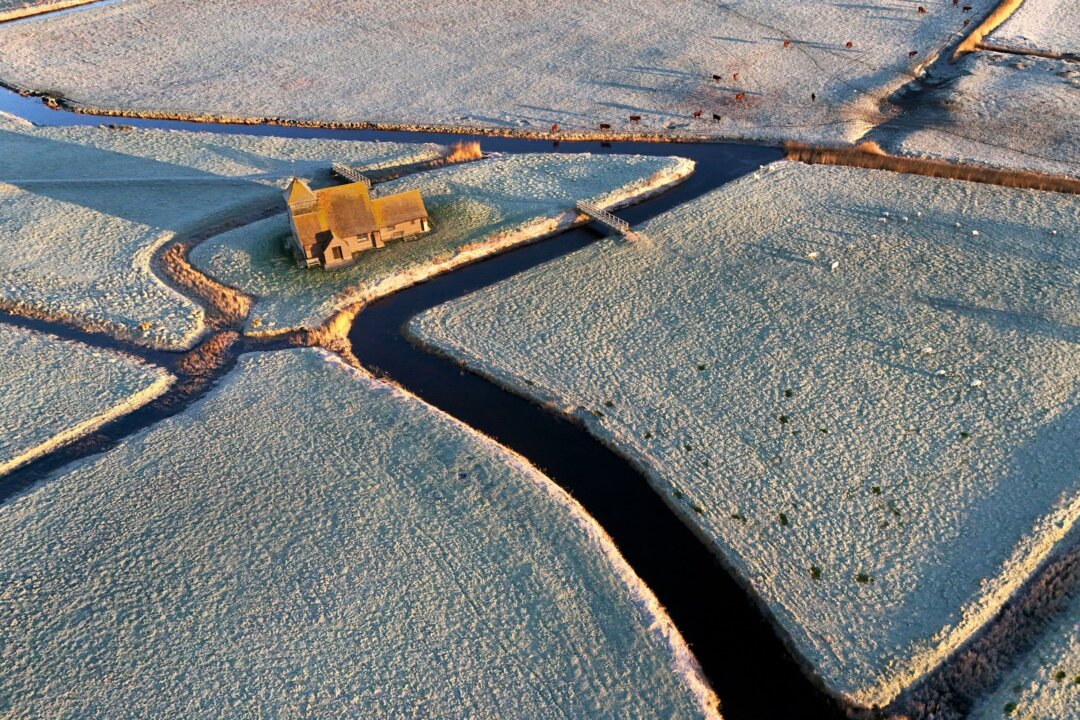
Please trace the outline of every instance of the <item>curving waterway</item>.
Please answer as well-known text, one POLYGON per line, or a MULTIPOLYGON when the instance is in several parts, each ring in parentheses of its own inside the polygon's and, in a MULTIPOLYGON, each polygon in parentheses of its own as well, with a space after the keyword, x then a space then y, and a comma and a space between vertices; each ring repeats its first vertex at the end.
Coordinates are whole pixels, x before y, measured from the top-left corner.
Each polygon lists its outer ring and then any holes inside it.
MULTIPOLYGON (((722 712, 728 720, 784 720, 845 717, 840 707, 813 684, 791 657, 766 617, 705 544, 677 518, 634 467, 577 425, 409 343, 402 326, 416 314, 594 242, 601 235, 585 227, 497 255, 427 281, 370 304, 357 315, 349 335, 354 354, 373 374, 392 380, 428 402, 520 453, 573 495, 609 533, 629 563, 659 598, 694 652, 722 702, 722 712)), ((481 145, 488 152, 579 152, 685 156, 697 162, 694 175, 668 192, 616 213, 636 225, 781 157, 779 149, 747 145, 622 142, 566 142, 482 136, 481 145)), ((473 137, 462 134, 308 128, 270 125, 238 125, 161 120, 105 118, 50 109, 37 99, 0 89, 0 109, 42 125, 124 124, 136 127, 289 137, 448 143, 473 137)), ((154 403, 102 427, 91 438, 45 456, 13 472, 0 483, 0 501, 73 460, 96 453, 186 407, 204 393, 198 391, 181 401, 154 403)), ((135 354, 169 368, 180 354, 147 351, 54 324, 0 315, 0 322, 13 322, 135 354)), ((219 375, 233 366, 237 353, 276 346, 241 341, 219 369, 219 375)))

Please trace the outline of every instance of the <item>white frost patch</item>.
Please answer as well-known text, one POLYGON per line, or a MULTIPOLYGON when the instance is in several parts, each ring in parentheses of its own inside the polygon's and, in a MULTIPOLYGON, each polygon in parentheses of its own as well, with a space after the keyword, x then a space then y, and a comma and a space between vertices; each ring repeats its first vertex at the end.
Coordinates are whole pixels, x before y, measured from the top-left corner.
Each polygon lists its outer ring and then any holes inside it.
POLYGON ((89 433, 110 420, 138 408, 163 393, 174 380, 169 373, 124 355, 5 324, 0 324, 0 422, 0 475, 89 433))
POLYGON ((691 173, 695 164, 683 158, 578 154, 509 154, 483 161, 445 167, 376 186, 376 196, 414 189, 421 190, 434 231, 413 241, 391 243, 384 249, 368 252, 351 268, 329 271, 298 268, 283 244, 290 231, 284 214, 215 237, 192 250, 189 260, 197 269, 258 299, 248 319, 249 334, 273 333, 300 327, 313 328, 344 307, 383 296, 438 273, 566 228, 580 219, 574 202, 587 199, 603 207, 616 207, 677 182, 691 173))
POLYGON ((991 42, 1030 50, 1080 54, 1080 4, 1075 0, 1025 0, 1017 10, 986 39, 991 42))
POLYGON ((618 0, 590 4, 572 0, 521 0, 510 2, 399 0, 391 4, 367 0, 141 0, 0 29, 0 77, 21 86, 51 90, 86 105, 168 113, 547 130, 556 122, 565 130, 597 130, 600 122, 620 131, 665 132, 773 141, 785 139, 837 142, 860 136, 878 117, 878 101, 910 79, 966 31, 962 23, 988 12, 996 0, 965 0, 972 13, 942 0, 922 2, 929 12, 920 14, 915 0, 822 3, 815 0, 747 0, 719 3, 618 0))
POLYGON ((436 157, 439 146, 313 140, 148 130, 109 131, 92 128, 35 128, 0 116, 0 305, 16 312, 47 316, 153 347, 180 349, 192 346, 203 332, 203 309, 164 284, 151 270, 150 261, 157 249, 179 235, 199 229, 209 229, 239 212, 277 201, 280 187, 291 174, 328 179, 331 161, 380 166, 436 157))
POLYGON ((320 351, 308 349, 246 355, 209 397, 93 460, 85 461, 0 509, 1 696, 14 716, 143 717, 551 717, 718 718, 714 698, 662 609, 580 507, 524 460, 405 393, 368 377, 320 351))
POLYGON ((643 225, 651 248, 605 241, 423 314, 410 325, 413 332, 481 373, 587 423, 589 430, 636 461, 671 505, 710 542, 769 609, 795 648, 830 690, 856 704, 883 706, 986 622, 1074 522, 1080 509, 1080 242, 1080 198, 859 169, 779 163, 643 225), (910 222, 876 222, 885 212, 910 222))
POLYGON ((1080 110, 1080 66, 1076 63, 1000 53, 979 52, 968 55, 954 65, 941 68, 943 83, 924 91, 916 108, 907 112, 901 120, 875 129, 871 136, 886 150, 896 153, 975 163, 996 167, 1080 177, 1080 134, 1076 131, 1080 110))
POLYGON ((1080 706, 1080 591, 1058 614, 1056 621, 1042 634, 1037 644, 1002 681, 998 690, 984 698, 971 713, 972 720, 1001 720, 1009 717, 1021 719, 1034 718, 1041 720, 1076 720, 1080 706))

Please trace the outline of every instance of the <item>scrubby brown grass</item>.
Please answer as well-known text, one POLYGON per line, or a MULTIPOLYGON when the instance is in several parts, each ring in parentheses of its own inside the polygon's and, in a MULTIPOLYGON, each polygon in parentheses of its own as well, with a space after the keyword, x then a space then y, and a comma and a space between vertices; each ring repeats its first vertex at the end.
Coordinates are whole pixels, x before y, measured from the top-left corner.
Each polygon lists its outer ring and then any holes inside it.
POLYGON ((335 353, 343 357, 347 362, 355 367, 360 367, 359 362, 352 352, 348 334, 356 315, 363 306, 363 303, 355 303, 340 310, 315 329, 303 330, 290 334, 288 340, 290 345, 298 346, 319 347, 335 353))
POLYGON ((228 360, 235 355, 234 347, 240 337, 239 333, 231 330, 215 333, 204 342, 184 355, 172 368, 180 380, 169 395, 184 397, 201 390, 211 381, 228 360))
POLYGON ((1022 171, 999 169, 953 163, 944 160, 904 157, 886 154, 876 143, 867 142, 853 147, 831 148, 815 147, 799 143, 786 143, 784 148, 787 159, 813 164, 825 164, 887 170, 900 173, 969 181, 1005 186, 1067 193, 1080 194, 1080 179, 1022 171))
POLYGON ((193 298, 203 303, 207 308, 209 317, 223 322, 228 325, 240 325, 250 312, 252 302, 250 298, 239 291, 217 282, 192 267, 187 259, 187 246, 183 243, 175 243, 162 252, 161 265, 170 280, 193 298))

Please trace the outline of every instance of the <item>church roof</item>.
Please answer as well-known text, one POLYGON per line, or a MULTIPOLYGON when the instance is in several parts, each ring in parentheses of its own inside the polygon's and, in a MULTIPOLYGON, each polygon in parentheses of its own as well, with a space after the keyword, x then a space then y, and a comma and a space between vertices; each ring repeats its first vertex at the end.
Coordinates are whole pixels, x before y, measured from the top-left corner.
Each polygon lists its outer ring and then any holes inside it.
POLYGON ((370 198, 367 185, 363 183, 352 183, 325 188, 313 191, 301 181, 294 178, 285 192, 285 198, 290 207, 299 243, 310 256, 318 250, 311 250, 320 240, 317 236, 328 231, 335 237, 344 238, 360 236, 400 223, 428 217, 419 190, 413 190, 376 199, 370 198), (299 202, 303 207, 294 207, 299 202))
POLYGON ((316 199, 316 194, 300 179, 293 177, 287 188, 284 192, 284 196, 287 204, 291 205, 300 202, 312 201, 316 199))

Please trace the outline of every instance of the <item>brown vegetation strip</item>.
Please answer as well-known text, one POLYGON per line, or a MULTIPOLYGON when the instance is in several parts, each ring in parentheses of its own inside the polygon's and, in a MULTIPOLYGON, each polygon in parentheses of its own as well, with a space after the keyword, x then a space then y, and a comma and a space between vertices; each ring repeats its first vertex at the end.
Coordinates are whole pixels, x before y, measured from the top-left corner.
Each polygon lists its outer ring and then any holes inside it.
POLYGON ((825 164, 887 170, 900 173, 969 181, 1004 186, 1076 194, 1080 194, 1080 179, 1022 171, 1000 169, 959 164, 942 160, 896 156, 886 154, 874 143, 865 143, 852 147, 828 148, 815 147, 799 143, 785 143, 784 148, 787 159, 813 164, 825 164))
POLYGON ((588 131, 584 130, 551 132, 546 130, 538 130, 431 123, 427 124, 362 121, 351 122, 183 113, 158 111, 140 111, 102 108, 78 104, 61 97, 20 87, 0 80, 0 86, 26 97, 39 97, 49 108, 91 116, 166 120, 208 124, 269 125, 288 127, 357 130, 399 131, 425 133, 465 135, 574 142, 589 141, 602 141, 751 144, 761 146, 776 146, 770 143, 704 134, 669 132, 634 132, 615 130, 588 131))
POLYGON ((78 6, 101 1, 99 0, 58 0, 55 2, 26 6, 10 10, 0 12, 0 23, 53 12, 78 6))
POLYGON ((983 42, 978 45, 978 50, 1008 54, 1030 56, 1072 62, 1080 62, 1080 54, 1038 49, 986 42, 983 42))
POLYGON ((181 357, 171 369, 180 380, 165 401, 170 402, 177 402, 201 391, 218 376, 228 361, 237 355, 236 345, 241 335, 235 331, 222 331, 214 334, 203 343, 181 357))
POLYGON ((193 268, 187 260, 187 245, 181 242, 177 242, 168 247, 161 255, 161 265, 169 279, 190 296, 206 305, 209 318, 218 319, 231 326, 242 324, 251 309, 251 299, 240 291, 221 284, 193 268))
POLYGON ((959 44, 950 59, 954 60, 963 55, 977 50, 983 39, 1004 22, 1022 5, 1023 0, 1002 0, 986 18, 965 38, 959 44))

